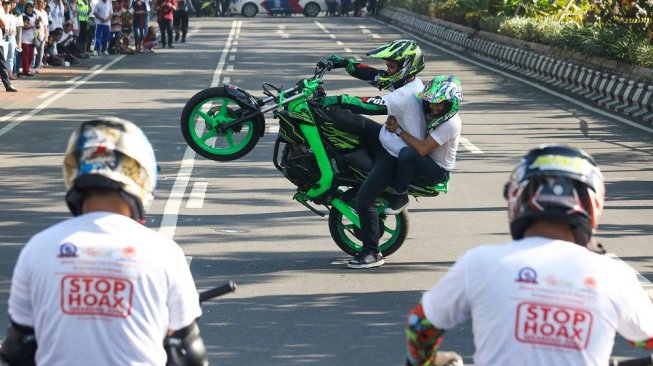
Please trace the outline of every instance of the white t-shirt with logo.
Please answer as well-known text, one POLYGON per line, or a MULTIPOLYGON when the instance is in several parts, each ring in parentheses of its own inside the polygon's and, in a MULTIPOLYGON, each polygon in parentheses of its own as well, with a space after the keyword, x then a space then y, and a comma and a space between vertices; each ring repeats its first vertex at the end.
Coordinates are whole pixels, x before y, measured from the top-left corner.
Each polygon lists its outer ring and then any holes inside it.
POLYGON ((642 341, 653 337, 653 304, 641 287, 634 272, 627 266, 607 256, 594 253, 576 244, 539 237, 532 237, 502 245, 484 245, 470 250, 458 260, 443 279, 422 297, 426 317, 437 327, 445 330, 452 329, 472 317, 475 348, 474 362, 476 366, 495 365, 585 365, 604 366, 608 364, 616 331, 630 341, 642 341))
POLYGON ((452 171, 455 166, 456 159, 456 155, 459 143, 462 126, 462 122, 458 112, 455 115, 429 132, 430 135, 440 146, 429 153, 429 155, 439 166, 448 171, 452 171))
MULTIPOLYGON (((388 109, 388 115, 395 117, 400 127, 414 137, 420 140, 424 139, 426 133, 425 126, 425 117, 422 108, 421 100, 416 97, 419 92, 423 90, 424 84, 419 78, 415 78, 414 80, 391 92, 382 97, 383 100, 388 109)), ((408 145, 402 139, 393 132, 388 132, 384 125, 380 130, 379 137, 380 141, 390 155, 397 157, 400 150, 408 145)))
POLYGON ((81 364, 106 365, 165 365, 166 355, 162 343, 168 330, 178 330, 188 325, 201 315, 197 290, 181 248, 173 241, 125 216, 106 212, 94 212, 64 221, 34 236, 21 251, 13 274, 9 304, 9 313, 12 320, 19 324, 35 328, 37 345, 36 364, 58 366, 81 364))

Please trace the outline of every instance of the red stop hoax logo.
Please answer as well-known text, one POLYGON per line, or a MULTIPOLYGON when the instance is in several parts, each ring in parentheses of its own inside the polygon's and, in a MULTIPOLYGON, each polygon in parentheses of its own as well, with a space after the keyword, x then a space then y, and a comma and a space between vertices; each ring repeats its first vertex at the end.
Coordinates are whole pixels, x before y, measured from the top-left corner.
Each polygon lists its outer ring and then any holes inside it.
POLYGON ((522 342, 577 349, 586 349, 591 331, 593 318, 591 313, 586 310, 547 304, 525 302, 519 304, 517 308, 515 335, 518 341, 522 342))
POLYGON ((70 275, 63 278, 61 284, 61 303, 62 311, 67 314, 78 315, 94 315, 126 318, 130 314, 132 305, 133 285, 129 280, 121 278, 98 276, 82 276, 70 275))

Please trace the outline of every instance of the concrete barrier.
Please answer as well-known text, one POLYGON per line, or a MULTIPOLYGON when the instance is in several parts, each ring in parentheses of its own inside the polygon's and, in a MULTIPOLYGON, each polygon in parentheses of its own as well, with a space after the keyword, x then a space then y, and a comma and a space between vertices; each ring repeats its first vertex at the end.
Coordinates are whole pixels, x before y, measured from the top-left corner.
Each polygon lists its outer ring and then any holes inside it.
POLYGON ((419 31, 420 36, 424 36, 437 43, 444 44, 458 51, 465 51, 478 58, 534 79, 545 82, 568 94, 614 112, 648 124, 653 124, 653 70, 594 57, 592 58, 579 54, 476 30, 435 18, 414 14, 405 10, 391 7, 385 7, 379 12, 379 16, 405 28, 419 31))

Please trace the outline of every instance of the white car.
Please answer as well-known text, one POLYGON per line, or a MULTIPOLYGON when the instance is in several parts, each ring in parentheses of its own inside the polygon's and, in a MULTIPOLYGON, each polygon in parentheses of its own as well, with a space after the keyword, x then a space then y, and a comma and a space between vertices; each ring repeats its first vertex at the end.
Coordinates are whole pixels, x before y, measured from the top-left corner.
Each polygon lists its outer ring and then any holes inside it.
POLYGON ((267 13, 271 15, 278 14, 303 14, 308 17, 316 17, 321 11, 326 10, 326 5, 325 0, 233 0, 230 8, 231 14, 241 14, 246 17, 253 17, 260 13, 267 13))

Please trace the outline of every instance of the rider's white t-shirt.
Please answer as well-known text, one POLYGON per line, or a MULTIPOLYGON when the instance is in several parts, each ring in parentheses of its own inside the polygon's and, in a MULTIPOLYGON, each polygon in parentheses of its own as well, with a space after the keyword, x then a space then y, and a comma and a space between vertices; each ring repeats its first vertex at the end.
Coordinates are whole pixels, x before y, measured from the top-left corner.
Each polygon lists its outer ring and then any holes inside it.
POLYGON ((641 341, 653 337, 653 305, 629 267, 607 256, 596 254, 576 244, 539 237, 533 237, 501 245, 484 245, 470 250, 460 258, 443 279, 433 288, 424 294, 422 300, 426 316, 436 327, 447 330, 453 328, 472 317, 475 348, 474 362, 476 366, 495 365, 586 365, 607 366, 614 342, 615 330, 628 340, 641 341))
POLYGON ((462 122, 458 112, 455 115, 429 132, 430 135, 440 146, 429 153, 429 155, 439 166, 448 171, 452 171, 455 167, 456 157, 462 126, 462 122))
MULTIPOLYGON (((384 96, 382 98, 388 110, 388 115, 395 117, 400 127, 407 132, 419 140, 423 140, 426 134, 425 125, 425 117, 422 108, 421 100, 416 95, 423 90, 424 86, 422 81, 417 76, 414 80, 384 96)), ((380 130, 379 137, 380 141, 386 150, 393 156, 397 157, 400 150, 407 145, 402 139, 393 132, 388 132, 384 126, 380 130)))
POLYGON ((86 365, 165 365, 166 359, 163 342, 168 329, 177 330, 186 326, 201 315, 198 294, 182 250, 175 242, 125 216, 104 212, 94 212, 64 221, 34 236, 21 251, 13 274, 9 304, 9 313, 12 320, 19 324, 34 327, 37 343, 36 364, 53 366, 86 365))

